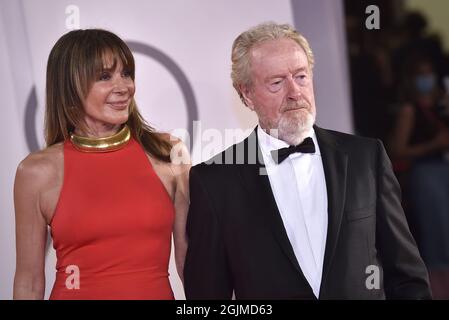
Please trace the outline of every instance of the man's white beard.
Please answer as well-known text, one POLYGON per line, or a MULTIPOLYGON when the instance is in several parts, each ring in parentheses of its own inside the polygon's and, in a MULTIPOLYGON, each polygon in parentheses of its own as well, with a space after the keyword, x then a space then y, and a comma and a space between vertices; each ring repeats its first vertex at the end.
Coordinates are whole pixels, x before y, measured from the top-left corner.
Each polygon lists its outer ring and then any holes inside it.
POLYGON ((315 122, 315 115, 310 112, 306 110, 302 110, 294 115, 285 116, 281 117, 278 126, 278 138, 284 141, 290 145, 297 145, 301 143, 314 124, 315 122))

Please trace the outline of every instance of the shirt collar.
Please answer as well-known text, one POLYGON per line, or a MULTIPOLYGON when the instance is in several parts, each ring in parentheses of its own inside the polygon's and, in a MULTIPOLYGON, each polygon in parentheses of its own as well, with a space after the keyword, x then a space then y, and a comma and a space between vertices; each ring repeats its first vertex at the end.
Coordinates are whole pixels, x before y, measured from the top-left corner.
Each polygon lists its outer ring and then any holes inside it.
MULTIPOLYGON (((263 153, 271 158, 271 151, 276 150, 283 148, 289 147, 289 144, 282 140, 276 138, 270 135, 263 130, 259 125, 257 128, 257 136, 259 145, 263 153)), ((316 136, 313 126, 307 133, 304 138, 311 137, 315 145, 315 151, 314 155, 321 155, 318 143, 317 142, 316 136)))

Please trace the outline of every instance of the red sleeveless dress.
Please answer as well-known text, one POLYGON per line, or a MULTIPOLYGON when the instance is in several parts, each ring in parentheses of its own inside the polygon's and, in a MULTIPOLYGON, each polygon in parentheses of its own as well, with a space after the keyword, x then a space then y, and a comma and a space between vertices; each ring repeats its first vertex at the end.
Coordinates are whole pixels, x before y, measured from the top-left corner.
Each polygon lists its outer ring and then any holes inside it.
POLYGON ((69 139, 64 144, 64 181, 54 215, 50 225, 53 242, 57 257, 56 278, 50 299, 174 299, 168 277, 168 269, 171 246, 171 235, 174 218, 174 208, 169 195, 154 170, 142 147, 132 137, 127 145, 116 151, 101 153, 87 153, 76 150, 69 139))

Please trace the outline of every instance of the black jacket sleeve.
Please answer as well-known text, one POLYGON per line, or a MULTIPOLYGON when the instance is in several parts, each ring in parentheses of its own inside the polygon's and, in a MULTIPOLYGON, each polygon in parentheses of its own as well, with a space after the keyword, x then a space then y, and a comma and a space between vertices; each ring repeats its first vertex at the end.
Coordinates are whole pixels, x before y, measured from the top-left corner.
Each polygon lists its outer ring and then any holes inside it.
POLYGON ((184 283, 186 299, 229 299, 232 297, 233 287, 227 261, 226 252, 222 235, 222 227, 219 222, 216 210, 214 210, 213 199, 209 196, 200 176, 201 172, 198 167, 193 167, 190 172, 190 206, 188 214, 187 224, 188 247, 184 270, 184 283))
POLYGON ((376 246, 382 262, 383 267, 385 292, 387 299, 431 299, 431 294, 430 290, 427 270, 421 258, 415 242, 409 230, 407 222, 401 204, 401 193, 399 184, 393 172, 391 164, 382 142, 378 141, 378 187, 376 231, 377 235, 376 246))

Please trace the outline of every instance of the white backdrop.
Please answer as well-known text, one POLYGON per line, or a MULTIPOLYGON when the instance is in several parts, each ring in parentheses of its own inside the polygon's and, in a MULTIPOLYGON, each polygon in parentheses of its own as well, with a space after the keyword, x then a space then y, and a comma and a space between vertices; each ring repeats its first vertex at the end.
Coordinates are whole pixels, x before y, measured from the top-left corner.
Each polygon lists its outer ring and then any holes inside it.
MULTIPOLYGON (((2 153, 0 171, 0 299, 11 299, 15 264, 14 215, 12 188, 17 165, 30 151, 43 146, 43 117, 46 61, 50 50, 58 38, 68 31, 66 24, 73 16, 66 13, 67 6, 74 5, 79 8, 80 28, 98 27, 113 31, 130 44, 136 56, 136 100, 145 118, 158 129, 169 131, 178 128, 191 129, 193 120, 201 120, 201 130, 214 128, 221 132, 228 128, 253 128, 257 119, 241 103, 231 84, 230 75, 230 53, 232 42, 240 32, 261 22, 270 21, 294 24, 309 40, 317 58, 314 76, 317 107, 317 123, 321 126, 347 132, 352 132, 342 5, 341 1, 327 0, 189 0, 145 0, 114 1, 110 0, 0 0, 0 87, 2 123, 0 127, 2 153)), ((46 298, 48 297, 54 280, 55 266, 55 255, 50 242, 46 264, 46 298)), ((184 299, 183 290, 171 259, 170 278, 176 299, 184 299)), ((204 142, 197 138, 193 145, 194 164, 201 160, 199 150, 204 142)))

